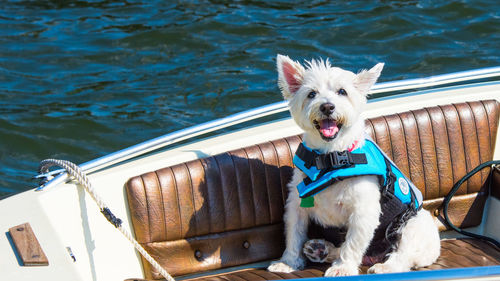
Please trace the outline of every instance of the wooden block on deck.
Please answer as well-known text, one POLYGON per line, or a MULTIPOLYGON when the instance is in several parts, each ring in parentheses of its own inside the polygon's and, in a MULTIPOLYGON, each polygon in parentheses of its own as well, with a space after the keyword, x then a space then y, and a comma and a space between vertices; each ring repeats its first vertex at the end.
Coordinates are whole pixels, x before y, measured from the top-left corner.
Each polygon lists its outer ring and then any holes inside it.
POLYGON ((29 223, 25 223, 11 228, 10 227, 9 232, 21 260, 24 266, 46 266, 49 264, 48 260, 39 243, 29 223))

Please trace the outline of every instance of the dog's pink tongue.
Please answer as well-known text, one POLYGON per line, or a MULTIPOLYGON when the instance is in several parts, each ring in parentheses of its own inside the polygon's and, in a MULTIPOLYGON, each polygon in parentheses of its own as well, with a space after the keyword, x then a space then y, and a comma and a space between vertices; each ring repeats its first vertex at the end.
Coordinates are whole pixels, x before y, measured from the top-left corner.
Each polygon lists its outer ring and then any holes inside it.
POLYGON ((320 121, 320 127, 319 131, 326 137, 333 137, 339 130, 339 129, 336 122, 333 120, 329 119, 325 119, 320 121))

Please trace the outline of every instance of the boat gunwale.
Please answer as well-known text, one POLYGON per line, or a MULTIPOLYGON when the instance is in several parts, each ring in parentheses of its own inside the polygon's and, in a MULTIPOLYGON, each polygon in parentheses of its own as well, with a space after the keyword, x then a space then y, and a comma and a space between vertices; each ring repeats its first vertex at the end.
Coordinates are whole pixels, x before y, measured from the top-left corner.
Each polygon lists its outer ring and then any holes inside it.
MULTIPOLYGON (((132 146, 128 147, 81 164, 80 167, 85 173, 91 173, 151 152, 185 140, 235 125, 283 112, 288 110, 288 104, 285 100, 241 112, 225 117, 166 134, 132 146)), ((424 78, 409 79, 377 83, 372 87, 371 94, 376 94, 396 92, 407 90, 427 89, 433 87, 459 83, 466 85, 478 80, 487 78, 500 77, 500 66, 499 66, 432 76, 424 78)), ((37 175, 36 178, 52 178, 36 189, 38 191, 55 186, 66 181, 69 175, 63 170, 55 170, 50 172, 37 175)), ((382 99, 394 99, 403 96, 413 95, 417 93, 404 93, 398 94, 390 95, 370 101, 382 99)))

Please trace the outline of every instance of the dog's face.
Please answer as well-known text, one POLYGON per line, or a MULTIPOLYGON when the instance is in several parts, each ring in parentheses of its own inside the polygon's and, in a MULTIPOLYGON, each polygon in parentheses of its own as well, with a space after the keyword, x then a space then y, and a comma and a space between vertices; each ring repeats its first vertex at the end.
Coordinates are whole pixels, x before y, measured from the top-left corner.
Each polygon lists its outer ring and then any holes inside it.
POLYGON ((328 61, 318 60, 313 60, 307 63, 305 67, 286 56, 277 55, 278 84, 285 99, 289 101, 289 105, 292 116, 296 122, 306 133, 320 138, 327 143, 348 132, 351 126, 358 122, 362 122, 360 115, 366 102, 370 88, 374 85, 382 70, 383 63, 376 64, 372 69, 355 74, 337 67, 332 67, 328 61))

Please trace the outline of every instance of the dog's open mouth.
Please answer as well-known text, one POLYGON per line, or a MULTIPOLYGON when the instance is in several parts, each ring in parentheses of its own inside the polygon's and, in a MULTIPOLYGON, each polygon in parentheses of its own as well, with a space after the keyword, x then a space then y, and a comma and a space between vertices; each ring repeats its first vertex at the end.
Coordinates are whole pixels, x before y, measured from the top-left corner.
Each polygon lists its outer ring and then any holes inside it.
POLYGON ((339 123, 335 120, 326 118, 328 119, 319 120, 321 121, 314 120, 314 124, 316 128, 319 132, 322 138, 327 141, 333 140, 336 137, 342 126, 343 125, 339 123))

